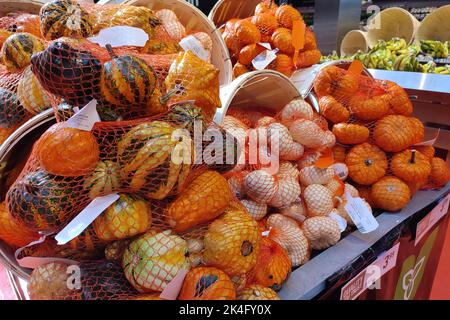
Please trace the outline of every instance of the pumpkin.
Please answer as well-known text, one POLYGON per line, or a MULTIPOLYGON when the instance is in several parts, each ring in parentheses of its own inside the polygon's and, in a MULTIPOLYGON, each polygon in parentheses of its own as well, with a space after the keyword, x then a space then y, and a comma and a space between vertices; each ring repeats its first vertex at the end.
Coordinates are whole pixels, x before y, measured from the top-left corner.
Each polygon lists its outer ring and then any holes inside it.
POLYGON ((333 91, 333 95, 337 100, 342 101, 349 101, 355 94, 359 88, 360 78, 352 73, 344 73, 342 76, 335 79, 333 91))
POLYGON ((392 112, 399 115, 410 116, 413 111, 413 106, 411 101, 408 95, 404 89, 400 86, 390 81, 385 81, 381 82, 387 87, 387 93, 384 97, 386 101, 389 105, 392 112))
POLYGON ((339 197, 343 195, 345 190, 345 186, 343 182, 336 176, 334 176, 330 181, 330 182, 325 185, 326 188, 330 190, 334 198, 334 203, 336 203, 336 197, 339 197))
POLYGON ((388 176, 383 178, 372 186, 371 191, 371 197, 376 207, 385 210, 394 212, 399 210, 405 207, 409 202, 411 197, 411 193, 408 185, 401 180, 395 177, 388 176))
POLYGON ((183 50, 181 46, 176 42, 174 41, 170 41, 166 39, 154 38, 150 38, 145 44, 145 46, 141 49, 141 53, 149 54, 154 55, 159 54, 163 55, 170 54, 175 54, 182 51, 183 50))
POLYGON ((333 178, 335 174, 332 167, 325 168, 321 168, 314 166, 309 166, 301 169, 299 175, 300 179, 300 183, 305 186, 308 186, 314 184, 320 184, 324 185, 329 183, 333 178))
POLYGON ((441 187, 446 185, 450 179, 450 170, 447 164, 443 159, 436 157, 432 159, 431 164, 431 169, 430 180, 434 187, 441 187))
POLYGON ((249 21, 244 19, 237 21, 234 25, 234 31, 236 35, 236 38, 239 43, 243 45, 246 45, 260 42, 261 38, 261 34, 257 27, 249 21))
POLYGON ((368 140, 370 133, 368 128, 362 125, 357 124, 345 123, 339 123, 334 125, 332 131, 335 136, 337 141, 342 144, 351 145, 364 143, 368 140))
POLYGON ((360 197, 366 201, 370 206, 371 207, 375 208, 375 205, 373 200, 371 196, 371 187, 369 186, 365 186, 359 185, 355 188, 357 188, 359 197, 360 197))
POLYGON ((268 13, 274 16, 278 7, 273 0, 265 0, 267 1, 263 1, 257 4, 255 8, 255 15, 261 14, 264 13, 268 13))
POLYGON ((182 38, 186 36, 186 30, 184 26, 177 20, 173 21, 171 21, 163 24, 164 29, 173 41, 179 42, 182 38))
POLYGON ((112 261, 116 261, 120 262, 122 260, 123 254, 128 246, 131 242, 133 240, 129 239, 121 239, 121 240, 109 242, 106 246, 104 250, 104 254, 106 259, 112 261))
POLYGON ((92 34, 93 24, 94 18, 83 8, 76 1, 66 0, 54 0, 43 5, 40 10, 41 34, 48 40, 53 40, 62 37, 86 38, 92 34))
POLYGON ((39 234, 28 229, 20 225, 12 218, 4 201, 0 205, 0 240, 4 241, 9 245, 15 247, 22 247, 27 245, 33 241, 39 239, 39 234))
POLYGON ((389 105, 387 101, 381 97, 367 97, 366 94, 356 94, 349 100, 348 107, 351 113, 361 120, 368 121, 372 121, 377 120, 381 118, 387 114, 389 110, 389 105))
POLYGON ((1 48, 8 37, 11 36, 12 32, 8 31, 9 30, 1 29, 0 27, 0 50, 1 48))
MULTIPOLYGON (((162 28, 163 34, 167 37, 168 32, 166 32, 164 24, 160 24, 165 22, 158 18, 158 16, 152 9, 142 6, 127 5, 129 6, 121 6, 118 8, 112 5, 113 13, 110 17, 105 16, 105 21, 100 21, 95 28, 96 33, 102 29, 107 27, 118 26, 129 26, 139 28, 143 30, 148 34, 150 39, 154 38, 158 38, 157 28, 162 28)), ((167 21, 168 23, 173 21, 177 22, 177 18, 176 20, 167 21)))
POLYGON ((72 292, 67 284, 68 278, 71 274, 67 273, 69 267, 67 264, 58 262, 51 262, 46 264, 43 264, 34 269, 31 275, 27 288, 29 293, 30 299, 35 300, 53 300, 64 299, 72 292))
POLYGON ((282 124, 288 127, 292 124, 293 121, 303 119, 308 120, 312 120, 314 116, 314 112, 310 104, 303 99, 299 98, 293 100, 284 107, 283 108, 280 113, 279 116, 282 124))
POLYGON ((297 200, 301 192, 301 188, 298 180, 292 177, 281 179, 278 182, 278 187, 274 195, 270 200, 269 205, 276 208, 281 208, 289 206, 297 200))
POLYGON ((204 260, 207 265, 219 268, 231 276, 243 274, 251 270, 256 265, 257 259, 259 253, 261 236, 258 225, 242 207, 232 204, 219 219, 214 220, 209 226, 205 234, 204 239, 205 250, 204 251, 204 260))
POLYGON ((302 229, 307 239, 310 241, 312 249, 318 250, 322 250, 332 246, 336 244, 340 240, 341 234, 340 228, 338 222, 330 217, 321 216, 319 217, 313 217, 306 220, 302 225, 302 229))
POLYGON ((184 280, 178 299, 181 300, 236 300, 236 291, 232 282, 227 274, 217 268, 209 267, 198 267, 190 270, 187 274, 184 280))
POLYGON ((28 33, 15 33, 7 38, 3 45, 1 49, 2 61, 4 65, 5 65, 9 72, 15 72, 19 71, 25 67, 30 63, 32 54, 45 50, 44 43, 40 39, 33 35, 28 33))
POLYGON ((346 156, 345 164, 347 165, 349 171, 349 175, 352 180, 362 185, 371 185, 383 177, 386 173, 388 166, 386 155, 381 149, 374 145, 367 143, 363 143, 352 148, 346 156))
POLYGON ((51 107, 51 101, 49 96, 44 90, 34 74, 33 73, 29 65, 24 71, 19 81, 17 89, 17 96, 22 106, 31 114, 37 114, 51 107))
POLYGON ((278 144, 279 155, 281 159, 286 160, 286 156, 288 156, 292 149, 294 141, 288 129, 283 125, 279 123, 275 122, 276 123, 270 124, 267 128, 267 138, 270 142, 270 146, 275 149, 275 145, 278 144))
POLYGON ((275 179, 272 175, 267 172, 263 170, 257 170, 248 174, 244 179, 244 187, 248 196, 256 202, 259 203, 268 203, 272 198, 275 194, 277 188, 277 184, 275 179))
POLYGON ((139 58, 130 55, 116 56, 113 52, 111 47, 107 46, 112 59, 111 61, 104 63, 100 80, 100 85, 103 96, 109 102, 116 105, 125 106, 144 106, 149 103, 149 99, 153 93, 156 87, 157 78, 154 69, 143 60, 139 58))
POLYGON ((42 168, 51 174, 65 176, 78 176, 87 174, 93 171, 99 160, 100 153, 99 146, 95 137, 91 132, 68 127, 64 127, 60 124, 56 124, 46 131, 39 140, 36 145, 37 158, 42 168))
POLYGON ((278 23, 276 17, 269 13, 259 13, 252 17, 251 22, 257 27, 260 32, 262 37, 266 37, 266 38, 270 37, 275 30, 278 26, 278 23))
POLYGON ((267 204, 261 204, 251 200, 247 199, 242 199, 244 200, 241 200, 242 205, 245 207, 252 218, 257 221, 263 219, 266 215, 268 211, 268 207, 267 204))
POLYGON ((118 240, 131 237, 143 233, 150 228, 152 221, 150 206, 145 200, 137 197, 124 194, 120 194, 120 198, 106 209, 101 215, 94 220, 93 224, 96 234, 101 240, 106 241, 118 240))
POLYGON ((190 263, 188 257, 187 241, 174 234, 169 230, 161 232, 151 231, 141 236, 130 243, 123 256, 122 265, 126 277, 133 287, 140 292, 163 291, 169 282, 177 275, 180 270, 190 270, 190 263))
POLYGON ((118 162, 122 170, 121 174, 127 181, 131 190, 143 192, 147 198, 162 200, 172 192, 177 189, 181 189, 187 178, 191 168, 192 158, 193 154, 187 155, 191 157, 189 163, 184 163, 184 151, 189 153, 193 150, 191 145, 184 145, 187 139, 180 137, 182 142, 180 150, 176 154, 178 161, 172 161, 171 157, 173 149, 180 143, 171 137, 176 127, 166 122, 160 121, 154 121, 152 122, 145 122, 134 127, 124 135, 118 144, 118 162), (148 152, 152 150, 156 152, 148 152))
POLYGON ((265 50, 265 48, 259 45, 254 43, 255 44, 249 44, 242 48, 239 54, 238 62, 241 64, 245 66, 250 65, 255 57, 265 50))
POLYGON ((166 116, 169 121, 174 124, 180 127, 187 129, 193 136, 194 132, 195 122, 202 125, 202 129, 204 132, 207 128, 207 124, 205 120, 204 115, 201 108, 200 108, 191 102, 180 102, 171 106, 169 112, 166 116))
POLYGON ((234 78, 236 78, 246 73, 252 71, 249 69, 244 65, 238 62, 233 67, 233 74, 234 78))
POLYGON ((281 300, 278 296, 275 291, 270 288, 265 287, 261 285, 252 285, 245 287, 243 290, 239 291, 238 298, 238 300, 281 300))
POLYGON ((293 267, 299 266, 307 262, 310 257, 310 247, 307 239, 298 225, 295 220, 280 214, 273 214, 267 220, 267 226, 269 229, 269 238, 277 243, 286 250, 293 267))
POLYGON ((100 98, 100 86, 101 62, 93 56, 91 52, 83 50, 77 48, 78 44, 84 44, 86 40, 73 40, 65 38, 52 42, 45 50, 33 55, 31 59, 32 70, 39 82, 45 90, 62 98, 70 105, 79 106, 83 106, 94 98, 100 98))
POLYGON ((291 55, 293 54, 295 49, 294 48, 292 42, 292 34, 290 30, 285 28, 279 28, 274 31, 272 35, 271 40, 274 46, 280 50, 281 52, 286 54, 291 55))
POLYGON ((287 55, 283 54, 278 54, 275 60, 271 63, 270 68, 272 68, 288 77, 292 75, 294 69, 294 65, 292 59, 292 58, 287 55))
POLYGON ((324 144, 324 132, 321 127, 314 122, 313 121, 300 119, 301 120, 296 120, 289 126, 289 130, 294 140, 299 143, 308 148, 313 148, 311 149, 322 147, 324 144))
POLYGON ((227 207, 232 199, 232 194, 227 181, 222 175, 215 171, 207 171, 200 175, 187 186, 177 198, 169 207, 167 214, 167 220, 170 226, 177 232, 181 232, 203 223, 214 219, 220 215, 227 207))
POLYGON ((432 146, 416 146, 413 148, 422 154, 427 157, 427 158, 431 163, 431 161, 434 157, 435 153, 435 148, 432 146))
POLYGON ((247 284, 255 284, 270 288, 276 291, 280 290, 282 285, 290 273, 292 264, 289 257, 287 251, 274 241, 266 237, 263 237, 260 243, 260 249, 255 267, 251 270, 247 276, 247 284))
POLYGON ((244 45, 239 42, 237 38, 236 33, 233 31, 225 31, 222 35, 224 41, 230 53, 230 56, 235 58, 237 59, 240 52, 244 45))
POLYGON ((399 152, 413 145, 422 141, 424 136, 424 129, 423 124, 419 123, 412 118, 399 115, 390 115, 383 118, 376 123, 373 133, 373 137, 377 145, 385 151, 390 152, 399 152))
POLYGON ((86 178, 83 187, 84 189, 89 191, 89 195, 90 199, 110 194, 118 190, 120 186, 120 168, 116 162, 110 161, 99 161, 97 165, 90 176, 86 178))
POLYGON ((8 129, 16 127, 26 120, 29 115, 20 103, 16 94, 9 90, 0 87, 0 127, 8 129))
POLYGON ((431 166, 430 162, 427 157, 422 154, 416 150, 406 150, 402 152, 395 154, 392 158, 390 167, 393 174, 408 183, 418 182, 423 181, 427 179, 431 172, 431 166))
POLYGON ((13 26, 9 28, 9 31, 20 33, 24 32, 29 33, 37 37, 41 37, 40 24, 40 19, 39 15, 23 13, 25 14, 20 14, 16 19, 15 17, 15 22, 13 26))
POLYGON ((333 198, 333 194, 329 189, 324 186, 317 184, 312 184, 305 188, 303 195, 308 212, 308 216, 321 216, 328 215, 334 207, 333 198))
POLYGON ((286 28, 291 29, 292 29, 294 20, 295 21, 299 21, 297 20, 303 21, 303 19, 299 11, 289 5, 282 5, 276 10, 275 17, 277 18, 278 24, 286 28))
POLYGON ((321 52, 317 49, 313 49, 311 50, 307 50, 299 53, 298 58, 295 62, 294 60, 295 66, 297 68, 306 68, 319 63, 322 56, 321 52))
POLYGON ((333 158, 336 163, 341 163, 345 162, 346 154, 347 154, 346 150, 343 146, 337 145, 332 148, 333 156, 333 158))
POLYGON ((304 155, 297 163, 298 169, 300 169, 300 170, 305 167, 314 165, 319 158, 321 157, 321 153, 316 150, 307 150, 304 155))
POLYGON ((292 179, 298 180, 299 176, 300 173, 295 164, 289 161, 284 161, 286 162, 281 162, 279 166, 278 172, 275 176, 279 179, 293 178, 292 179))
POLYGON ((342 104, 336 100, 333 96, 328 95, 320 98, 319 101, 320 112, 325 118, 333 123, 348 122, 350 115, 349 111, 342 104))
POLYGON ((314 80, 314 90, 319 97, 319 98, 326 95, 333 95, 334 91, 337 87, 337 83, 342 79, 345 74, 345 70, 339 68, 335 66, 328 66, 321 69, 316 76, 314 80))
POLYGON ((59 229, 83 208, 85 204, 80 203, 80 188, 77 180, 69 182, 64 180, 60 177, 52 176, 41 170, 35 172, 31 172, 25 175, 14 183, 7 193, 8 210, 15 219, 29 229, 35 231, 54 231, 59 229))
POLYGON ((305 36, 305 40, 304 47, 303 49, 307 51, 317 49, 317 42, 316 37, 313 31, 309 30, 311 29, 307 27, 306 29, 305 36))

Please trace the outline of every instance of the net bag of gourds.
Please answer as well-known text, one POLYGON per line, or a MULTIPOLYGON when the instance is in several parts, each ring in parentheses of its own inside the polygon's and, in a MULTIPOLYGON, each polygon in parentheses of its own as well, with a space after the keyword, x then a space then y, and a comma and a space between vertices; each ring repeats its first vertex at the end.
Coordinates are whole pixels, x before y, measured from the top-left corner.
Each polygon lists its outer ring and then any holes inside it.
POLYGON ((412 116, 413 105, 406 91, 394 82, 374 79, 333 66, 327 66, 320 71, 314 80, 314 91, 318 97, 321 114, 327 119, 338 144, 334 149, 335 158, 345 163, 348 167, 350 178, 366 196, 366 200, 374 207, 390 211, 400 210, 408 204, 412 195, 425 186, 440 187, 446 184, 449 179, 448 169, 443 160, 435 157, 435 149, 430 145, 415 146, 423 142, 425 133, 424 126, 419 119, 412 116))

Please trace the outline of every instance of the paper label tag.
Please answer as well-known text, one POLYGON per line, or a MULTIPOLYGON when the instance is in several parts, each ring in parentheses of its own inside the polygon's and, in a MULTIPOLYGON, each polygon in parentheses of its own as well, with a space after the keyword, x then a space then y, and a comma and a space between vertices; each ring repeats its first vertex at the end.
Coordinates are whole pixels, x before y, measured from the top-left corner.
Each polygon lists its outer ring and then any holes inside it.
POLYGON ((434 138, 430 140, 413 145, 413 147, 416 146, 433 146, 436 142, 440 134, 440 129, 438 129, 438 131, 435 137, 436 138, 434 138))
POLYGON ((47 234, 40 237, 39 239, 32 242, 25 246, 20 248, 15 251, 15 258, 19 265, 25 268, 34 269, 44 264, 47 264, 53 262, 59 262, 64 263, 70 265, 74 265, 79 263, 74 260, 61 258, 51 257, 33 257, 29 256, 21 258, 18 258, 21 252, 25 249, 42 243, 45 241, 46 237, 51 234, 47 234))
POLYGON ((205 61, 209 61, 209 55, 207 50, 206 50, 198 39, 192 35, 190 35, 180 40, 179 44, 185 51, 190 50, 201 59, 205 61))
POLYGON ((441 218, 447 214, 449 208, 450 198, 450 193, 424 218, 417 224, 416 230, 415 245, 417 245, 420 241, 433 227, 441 218))
POLYGON ((334 163, 332 166, 337 177, 342 181, 346 179, 348 175, 348 168, 345 164, 341 163, 334 163))
POLYGON ((379 256, 376 261, 362 271, 350 281, 342 287, 341 291, 340 300, 354 300, 360 296, 363 292, 374 285, 377 280, 378 282, 381 278, 383 276, 397 265, 397 260, 400 244, 399 242, 390 249, 391 250, 386 251, 379 256))
POLYGON ((182 287, 185 278, 189 270, 181 269, 177 272, 177 274, 167 285, 160 295, 160 298, 167 300, 176 300, 182 287))
POLYGON ((339 215, 337 213, 333 212, 329 214, 329 217, 335 220, 339 225, 341 233, 345 231, 347 227, 347 221, 339 215))
POLYGON ((89 205, 84 208, 67 226, 58 233, 55 237, 59 245, 63 245, 67 243, 79 235, 106 209, 116 201, 120 198, 117 192, 109 195, 101 197, 98 197, 91 201, 89 205))
POLYGON ((344 208, 347 212, 356 226, 360 232, 364 234, 369 233, 377 229, 379 225, 372 213, 367 206, 363 199, 359 198, 353 198, 347 191, 345 194, 347 202, 344 208))
POLYGON ((269 43, 258 43, 258 45, 268 50, 272 50, 271 44, 269 43))
POLYGON ((254 58, 252 62, 253 67, 257 70, 262 70, 264 69, 277 58, 276 53, 279 51, 276 49, 274 50, 266 50, 261 53, 254 58))
POLYGON ((88 38, 89 41, 96 43, 103 47, 104 47, 108 44, 114 47, 129 46, 144 47, 149 38, 148 34, 143 30, 139 28, 127 26, 115 26, 110 28, 102 29, 97 36, 88 38))
POLYGON ((100 122, 101 120, 98 113, 96 108, 97 104, 97 100, 93 99, 85 106, 71 117, 65 122, 64 121, 63 127, 74 128, 87 131, 91 131, 96 122, 100 122))
POLYGON ((315 166, 322 169, 325 169, 333 165, 334 164, 334 160, 333 153, 331 148, 328 148, 324 150, 319 158, 315 163, 315 166))

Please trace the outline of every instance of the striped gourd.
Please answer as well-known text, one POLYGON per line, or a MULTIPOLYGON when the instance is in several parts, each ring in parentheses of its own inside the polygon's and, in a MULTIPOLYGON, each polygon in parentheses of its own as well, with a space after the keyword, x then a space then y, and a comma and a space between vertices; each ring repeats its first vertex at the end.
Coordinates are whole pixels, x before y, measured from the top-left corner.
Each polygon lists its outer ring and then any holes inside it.
POLYGON ((41 34, 48 40, 53 40, 62 37, 73 37, 78 38, 82 37, 84 38, 90 36, 92 33, 94 18, 84 9, 80 5, 74 1, 68 0, 56 0, 47 3, 42 6, 40 11, 41 27, 41 34))
POLYGON ((37 52, 42 51, 45 49, 43 42, 40 39, 33 35, 28 33, 15 33, 7 38, 3 45, 2 50, 2 60, 3 64, 7 67, 8 71, 12 72, 16 72, 29 65, 32 55, 37 52))
POLYGON ((102 69, 100 85, 102 94, 107 101, 114 104, 124 106, 139 106, 146 107, 155 89, 157 79, 156 74, 152 67, 140 58, 129 55, 117 56, 112 52, 112 49, 109 45, 108 47, 112 60, 104 64, 102 69))
POLYGON ((44 90, 34 74, 33 73, 29 65, 24 71, 20 80, 19 81, 17 89, 17 95, 19 100, 21 104, 26 110, 32 114, 37 114, 45 110, 51 106, 51 101, 48 93, 44 90))

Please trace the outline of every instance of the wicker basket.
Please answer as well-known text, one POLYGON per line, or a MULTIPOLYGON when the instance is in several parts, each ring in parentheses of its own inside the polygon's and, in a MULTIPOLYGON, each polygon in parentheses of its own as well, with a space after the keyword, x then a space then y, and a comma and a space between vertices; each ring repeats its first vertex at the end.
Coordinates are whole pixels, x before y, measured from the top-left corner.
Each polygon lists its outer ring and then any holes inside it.
POLYGON ((18 0, 14 1, 0 0, 0 17, 4 16, 7 14, 11 12, 18 12, 20 11, 34 14, 38 14, 41 7, 45 2, 44 0, 40 1, 33 0, 29 1, 23 1, 18 0))
POLYGON ((225 23, 232 18, 246 18, 253 15, 256 5, 262 1, 260 0, 247 0, 243 1, 237 0, 219 0, 215 5, 210 12, 208 16, 214 23, 218 27, 222 26, 225 23))
POLYGON ((450 41, 450 5, 446 5, 439 8, 427 16, 422 22, 420 26, 417 31, 416 38, 417 41, 424 40, 429 40, 450 41))
POLYGON ((340 48, 340 55, 350 56, 354 54, 360 50, 363 52, 367 52, 369 47, 367 37, 367 32, 359 30, 351 30, 346 34, 342 40, 340 48))
POLYGON ((367 30, 367 38, 369 47, 372 48, 377 44, 378 40, 390 40, 396 37, 405 39, 409 45, 413 40, 420 23, 415 17, 406 10, 398 7, 392 7, 384 10, 375 15, 368 21, 367 30))
MULTIPOLYGON (((231 82, 233 77, 232 72, 232 66, 227 47, 220 33, 213 24, 198 8, 183 0, 129 0, 122 3, 125 4, 139 6, 144 6, 154 10, 166 8, 174 11, 182 24, 185 26, 188 31, 193 30, 205 32, 210 35, 213 42, 212 58, 212 62, 220 71, 219 81, 221 85, 225 85, 231 82)), ((115 1, 110 1, 105 3, 108 4, 112 3, 115 1)))
POLYGON ((276 113, 293 99, 300 96, 299 92, 293 83, 285 76, 278 72, 269 70, 263 70, 246 73, 240 76, 227 86, 221 88, 220 94, 222 103, 222 108, 217 111, 214 121, 220 125, 230 106, 242 108, 262 108, 266 110, 272 110, 276 113))

